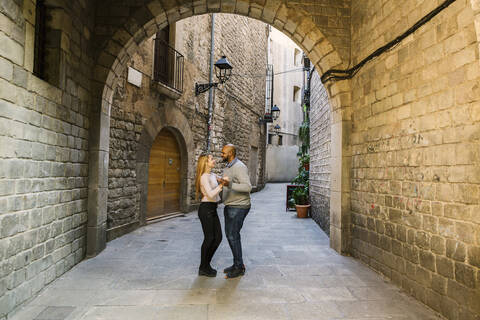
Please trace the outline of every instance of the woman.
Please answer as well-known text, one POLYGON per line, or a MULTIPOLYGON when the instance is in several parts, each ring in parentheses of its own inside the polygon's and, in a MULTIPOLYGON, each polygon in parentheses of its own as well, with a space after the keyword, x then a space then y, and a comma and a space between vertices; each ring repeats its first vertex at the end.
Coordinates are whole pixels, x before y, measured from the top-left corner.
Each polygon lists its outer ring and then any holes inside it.
POLYGON ((218 181, 222 181, 211 171, 215 164, 215 160, 212 155, 201 155, 198 160, 195 185, 196 185, 196 195, 198 199, 200 192, 202 197, 198 213, 201 222, 204 235, 204 240, 201 249, 201 263, 199 269, 199 275, 203 276, 216 277, 217 271, 211 267, 210 262, 222 239, 222 234, 220 222, 217 213, 217 204, 220 200, 219 194, 223 188, 223 184, 218 184, 218 181))

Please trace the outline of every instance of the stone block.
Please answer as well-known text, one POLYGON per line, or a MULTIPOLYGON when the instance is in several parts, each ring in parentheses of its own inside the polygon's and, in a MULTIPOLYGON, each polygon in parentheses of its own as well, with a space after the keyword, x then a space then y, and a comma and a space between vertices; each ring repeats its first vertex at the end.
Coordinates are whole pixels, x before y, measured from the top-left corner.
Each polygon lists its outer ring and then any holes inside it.
POLYGON ((0 316, 5 316, 13 310, 16 304, 15 301, 16 303, 15 293, 13 292, 7 292, 7 293, 0 297, 0 316))
POLYGON ((421 250, 420 253, 420 264, 425 268, 433 272, 435 272, 435 255, 428 251, 421 250))
POLYGON ((24 65, 23 64, 24 51, 22 45, 15 41, 4 33, 0 33, 0 42, 2 45, 0 48, 0 56, 1 56, 7 59, 20 66, 24 65))
POLYGON ((432 252, 441 255, 445 255, 446 253, 446 240, 442 237, 434 235, 431 239, 431 248, 432 252))
POLYGON ((449 219, 439 218, 439 226, 438 224, 439 235, 440 235, 447 238, 455 238, 457 235, 455 231, 455 222, 449 219))
POLYGON ((415 234, 415 243, 419 248, 426 249, 430 249, 430 236, 428 233, 420 231, 417 231, 415 234))
POLYGON ((15 65, 13 69, 13 80, 12 82, 16 85, 20 87, 25 88, 27 87, 27 71, 23 68, 15 65))
POLYGON ((460 262, 465 262, 466 257, 467 253, 467 249, 465 244, 456 240, 448 239, 446 241, 446 256, 460 262))
POLYGON ((447 278, 444 278, 443 276, 436 274, 432 274, 432 289, 442 295, 446 295, 447 282, 447 278))
POLYGON ((454 279, 454 265, 453 261, 447 258, 439 256, 436 256, 436 269, 439 274, 450 279, 454 279))
POLYGON ((20 222, 18 214, 10 214, 6 215, 0 215, 0 238, 3 238, 15 235, 16 234, 21 230, 19 222, 20 222))
POLYGON ((13 66, 12 62, 0 57, 0 77, 8 81, 11 81, 13 78, 13 66))
POLYGON ((463 263, 455 262, 455 280, 460 283, 472 289, 476 287, 475 278, 475 268, 472 267, 463 263))
POLYGON ((480 268, 480 247, 476 246, 470 246, 468 249, 468 262, 469 264, 478 268, 480 268))

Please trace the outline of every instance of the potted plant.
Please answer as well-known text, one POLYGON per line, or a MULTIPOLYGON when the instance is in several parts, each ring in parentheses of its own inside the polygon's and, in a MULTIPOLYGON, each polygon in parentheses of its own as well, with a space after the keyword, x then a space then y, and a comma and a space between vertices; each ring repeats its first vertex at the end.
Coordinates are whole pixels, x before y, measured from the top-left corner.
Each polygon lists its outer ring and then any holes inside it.
POLYGON ((304 186, 306 187, 299 187, 294 190, 292 197, 295 204, 296 209, 298 218, 307 218, 308 216, 308 210, 310 206, 308 199, 308 186, 304 186))

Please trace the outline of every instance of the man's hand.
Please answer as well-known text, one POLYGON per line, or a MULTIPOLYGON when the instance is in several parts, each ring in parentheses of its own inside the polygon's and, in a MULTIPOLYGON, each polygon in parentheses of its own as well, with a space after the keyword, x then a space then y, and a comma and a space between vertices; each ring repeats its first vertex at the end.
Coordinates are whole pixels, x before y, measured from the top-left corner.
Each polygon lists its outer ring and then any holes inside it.
POLYGON ((230 183, 230 178, 226 176, 224 176, 222 180, 223 180, 223 185, 229 187, 230 183))

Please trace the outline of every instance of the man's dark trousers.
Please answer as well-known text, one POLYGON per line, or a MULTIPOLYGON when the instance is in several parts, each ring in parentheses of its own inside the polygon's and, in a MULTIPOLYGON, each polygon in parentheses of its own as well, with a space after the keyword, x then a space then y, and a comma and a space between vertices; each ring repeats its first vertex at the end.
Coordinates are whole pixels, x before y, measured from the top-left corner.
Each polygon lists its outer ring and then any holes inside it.
POLYGON ((225 233, 234 258, 234 266, 239 268, 243 267, 242 249, 240 231, 243 225, 243 223, 250 209, 251 208, 246 208, 230 206, 225 206, 224 210, 225 224, 225 233))

